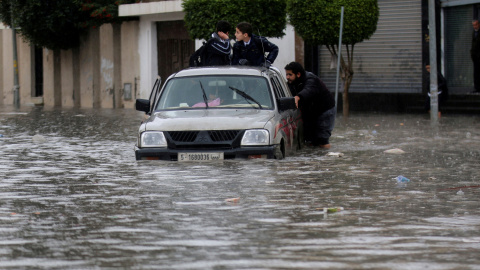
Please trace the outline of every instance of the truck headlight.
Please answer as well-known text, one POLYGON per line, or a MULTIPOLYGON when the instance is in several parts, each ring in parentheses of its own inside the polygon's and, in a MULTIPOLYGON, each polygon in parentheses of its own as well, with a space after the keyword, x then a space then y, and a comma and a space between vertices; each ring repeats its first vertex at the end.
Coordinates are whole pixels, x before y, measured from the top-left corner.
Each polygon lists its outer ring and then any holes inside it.
POLYGON ((140 139, 140 147, 167 147, 167 142, 163 132, 156 132, 148 131, 142 133, 140 139))
POLYGON ((241 143, 242 146, 263 145, 269 145, 269 132, 266 130, 259 129, 257 130, 246 130, 246 131, 243 136, 241 143))

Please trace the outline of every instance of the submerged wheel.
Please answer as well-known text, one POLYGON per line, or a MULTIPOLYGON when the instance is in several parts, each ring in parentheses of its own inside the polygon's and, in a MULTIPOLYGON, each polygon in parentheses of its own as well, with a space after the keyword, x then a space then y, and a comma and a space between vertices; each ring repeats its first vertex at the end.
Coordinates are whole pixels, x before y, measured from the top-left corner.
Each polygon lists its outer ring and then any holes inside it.
POLYGON ((301 150, 304 146, 304 141, 303 126, 301 126, 301 127, 297 129, 297 150, 301 150))
POLYGON ((283 140, 278 146, 275 151, 274 158, 279 160, 283 159, 285 155, 284 154, 285 152, 283 140))
POLYGON ((297 136, 297 141, 296 150, 298 151, 302 149, 303 147, 303 136, 299 136, 301 135, 297 136))

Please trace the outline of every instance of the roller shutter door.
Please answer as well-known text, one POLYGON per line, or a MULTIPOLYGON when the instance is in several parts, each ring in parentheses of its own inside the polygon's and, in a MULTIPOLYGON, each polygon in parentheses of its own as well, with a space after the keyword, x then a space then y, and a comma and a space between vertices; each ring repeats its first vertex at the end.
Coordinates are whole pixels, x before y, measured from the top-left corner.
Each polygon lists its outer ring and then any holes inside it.
MULTIPOLYGON (((380 14, 377 29, 370 39, 354 45, 354 76, 349 92, 397 93, 422 93, 422 49, 421 16, 421 1, 417 0, 402 1, 384 0, 378 0, 380 14)), ((319 55, 319 74, 331 91, 335 90, 336 74, 336 68, 330 69, 331 55, 326 47, 321 45, 319 55)), ((346 55, 346 50, 342 49, 342 54, 346 55)))
POLYGON ((472 41, 472 33, 473 29, 472 25, 473 13, 473 9, 472 5, 468 5, 464 6, 459 6, 444 8, 445 24, 445 75, 450 93, 460 94, 473 91, 473 64, 470 57, 470 49, 472 41))

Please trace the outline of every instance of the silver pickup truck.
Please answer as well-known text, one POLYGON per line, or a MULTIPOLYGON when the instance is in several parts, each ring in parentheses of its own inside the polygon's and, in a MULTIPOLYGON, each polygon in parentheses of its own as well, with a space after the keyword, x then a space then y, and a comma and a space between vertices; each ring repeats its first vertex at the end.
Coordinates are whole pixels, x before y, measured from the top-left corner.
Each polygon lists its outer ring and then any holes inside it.
POLYGON ((163 87, 157 79, 149 99, 136 99, 136 109, 150 116, 139 127, 137 143, 135 147, 136 160, 209 161, 228 159, 271 158, 281 159, 302 147, 303 141, 303 124, 300 112, 297 108, 285 80, 277 68, 243 67, 209 67, 205 68, 191 68, 180 71, 168 77, 163 87))

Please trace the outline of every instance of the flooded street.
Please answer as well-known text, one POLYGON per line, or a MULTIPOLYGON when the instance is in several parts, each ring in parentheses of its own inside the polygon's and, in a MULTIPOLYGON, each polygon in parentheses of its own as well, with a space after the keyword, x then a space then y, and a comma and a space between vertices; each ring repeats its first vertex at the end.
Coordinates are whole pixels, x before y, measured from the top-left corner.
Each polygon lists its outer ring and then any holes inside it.
POLYGON ((297 156, 280 160, 239 160, 210 163, 182 163, 158 161, 135 161, 134 149, 137 130, 144 114, 133 110, 81 109, 53 109, 0 106, 0 269, 480 269, 480 116, 443 115, 437 128, 432 128, 428 115, 393 115, 352 113, 348 121, 339 116, 331 140, 332 148, 328 151, 305 147, 297 156), (324 213, 324 208, 344 208, 337 213, 324 213), (399 148, 405 153, 387 153, 383 151, 399 148), (409 181, 397 182, 396 176, 405 176, 409 181))

